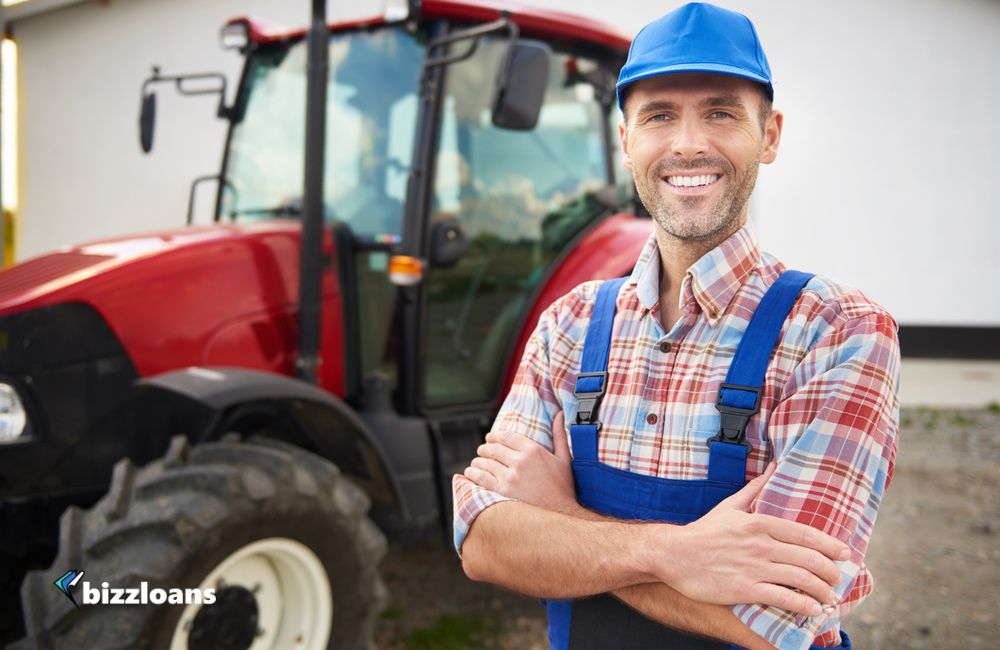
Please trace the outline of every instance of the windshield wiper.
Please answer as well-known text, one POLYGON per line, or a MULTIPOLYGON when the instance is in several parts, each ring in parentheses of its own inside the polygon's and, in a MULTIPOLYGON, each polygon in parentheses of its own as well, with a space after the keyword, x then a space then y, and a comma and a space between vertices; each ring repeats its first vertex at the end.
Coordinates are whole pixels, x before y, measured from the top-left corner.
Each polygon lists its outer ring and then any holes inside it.
POLYGON ((239 216, 264 216, 282 218, 293 218, 302 216, 302 207, 300 199, 295 199, 273 207, 247 208, 227 211, 231 220, 235 220, 239 216))

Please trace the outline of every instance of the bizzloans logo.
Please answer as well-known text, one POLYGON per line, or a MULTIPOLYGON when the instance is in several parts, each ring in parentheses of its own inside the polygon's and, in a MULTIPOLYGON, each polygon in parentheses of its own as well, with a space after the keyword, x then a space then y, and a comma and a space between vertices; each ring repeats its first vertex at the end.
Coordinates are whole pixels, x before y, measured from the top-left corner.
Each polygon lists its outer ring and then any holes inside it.
POLYGON ((82 603, 86 605, 146 605, 177 604, 182 605, 199 604, 210 605, 216 602, 216 590, 212 588, 202 589, 160 588, 150 588, 147 582, 143 581, 135 588, 123 588, 111 587, 108 582, 102 582, 100 588, 92 587, 90 582, 85 581, 80 584, 84 571, 70 570, 52 583, 64 593, 78 609, 79 605, 73 595, 79 583, 82 603))
POLYGON ((53 584, 64 593, 77 608, 79 607, 72 593, 73 589, 84 575, 83 571, 69 570, 63 576, 57 579, 53 584))

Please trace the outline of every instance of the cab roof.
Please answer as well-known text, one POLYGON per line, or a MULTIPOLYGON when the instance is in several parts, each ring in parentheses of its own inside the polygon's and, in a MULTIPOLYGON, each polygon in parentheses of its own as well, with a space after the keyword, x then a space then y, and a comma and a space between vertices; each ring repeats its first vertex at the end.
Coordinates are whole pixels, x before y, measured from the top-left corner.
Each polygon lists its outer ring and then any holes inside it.
MULTIPOLYGON (((517 24, 522 35, 549 41, 595 44, 616 50, 623 56, 627 53, 632 38, 616 28, 597 20, 568 13, 531 7, 513 2, 502 2, 490 0, 422 0, 420 10, 420 19, 446 18, 464 22, 483 22, 495 20, 501 17, 501 12, 506 11, 517 24)), ((253 17, 234 17, 229 23, 246 21, 250 40, 256 43, 264 44, 302 37, 306 31, 304 27, 295 29, 274 25, 253 17)), ((380 15, 354 20, 329 23, 329 29, 334 32, 386 24, 384 17, 380 15)))

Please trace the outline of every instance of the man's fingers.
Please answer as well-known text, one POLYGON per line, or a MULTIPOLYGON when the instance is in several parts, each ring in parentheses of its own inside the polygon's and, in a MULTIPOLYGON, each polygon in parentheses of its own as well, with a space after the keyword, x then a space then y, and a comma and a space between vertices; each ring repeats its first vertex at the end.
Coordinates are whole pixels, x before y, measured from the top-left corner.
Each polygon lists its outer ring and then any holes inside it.
POLYGON ((502 430, 488 432, 485 438, 486 442, 501 444, 512 449, 521 450, 530 444, 537 444, 528 437, 521 434, 502 430))
POLYGON ((760 517, 767 533, 779 541, 816 550, 832 560, 846 560, 850 558, 850 550, 848 546, 839 540, 808 525, 760 514, 754 517, 760 517))
POLYGON ((769 559, 773 562, 800 567, 808 571, 821 579, 831 586, 837 586, 841 579, 840 571, 833 561, 815 549, 807 548, 794 544, 788 544, 780 542, 775 542, 770 550, 769 559))
POLYGON ((751 592, 752 602, 773 606, 807 616, 816 616, 822 612, 821 604, 811 597, 797 592, 787 587, 768 583, 757 583, 751 592))
MULTIPOLYGON (((471 462, 471 466, 487 472, 496 479, 496 486, 502 481, 508 470, 508 468, 497 461, 490 458, 482 457, 476 457, 471 462)), ((493 487, 489 489, 498 489, 493 487)))
POLYGON ((495 476, 475 466, 470 466, 465 469, 463 473, 467 478, 480 487, 493 491, 498 491, 498 482, 495 476))
POLYGON ((478 447, 477 452, 478 456, 495 460, 508 467, 514 464, 517 458, 518 452, 503 444, 488 442, 478 447))
POLYGON ((560 410, 554 418, 552 426, 553 446, 553 452, 558 458, 569 461, 572 457, 565 429, 564 412, 560 410))
POLYGON ((796 566, 785 564, 773 564, 769 567, 768 574, 769 582, 776 584, 794 588, 802 591, 816 600, 824 604, 832 604, 838 597, 829 584, 806 569, 796 566))
POLYGON ((764 473, 749 482, 735 494, 720 502, 716 507, 723 509, 730 509, 739 510, 744 512, 748 510, 753 500, 759 493, 774 472, 775 464, 769 464, 764 473))

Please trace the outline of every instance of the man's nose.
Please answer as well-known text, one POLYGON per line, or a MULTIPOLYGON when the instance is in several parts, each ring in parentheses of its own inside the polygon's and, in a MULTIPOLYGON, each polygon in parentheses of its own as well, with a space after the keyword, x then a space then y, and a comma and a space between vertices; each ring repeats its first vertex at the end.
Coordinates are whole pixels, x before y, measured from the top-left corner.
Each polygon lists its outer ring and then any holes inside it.
POLYGON ((698 119, 680 118, 674 130, 673 153, 676 157, 691 158, 706 155, 708 146, 704 126, 698 119))

